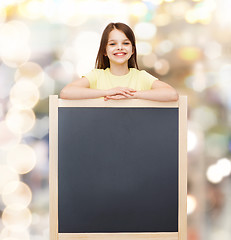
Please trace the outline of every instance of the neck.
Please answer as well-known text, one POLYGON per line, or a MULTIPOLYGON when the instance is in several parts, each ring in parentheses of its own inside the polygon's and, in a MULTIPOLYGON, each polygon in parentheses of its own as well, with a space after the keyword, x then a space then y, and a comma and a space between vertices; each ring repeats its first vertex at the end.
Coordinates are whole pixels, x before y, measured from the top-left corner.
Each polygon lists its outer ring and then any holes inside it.
POLYGON ((126 65, 118 65, 110 64, 110 72, 114 75, 121 76, 126 74, 129 73, 129 69, 126 63, 126 65))

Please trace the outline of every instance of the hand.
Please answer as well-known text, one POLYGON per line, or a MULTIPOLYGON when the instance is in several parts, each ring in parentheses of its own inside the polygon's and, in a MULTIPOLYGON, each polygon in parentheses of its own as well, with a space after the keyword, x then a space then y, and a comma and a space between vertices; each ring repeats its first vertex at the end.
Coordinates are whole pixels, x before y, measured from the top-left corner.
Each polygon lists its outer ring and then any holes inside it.
POLYGON ((129 96, 127 97, 123 95, 117 94, 119 95, 109 96, 105 96, 104 99, 105 101, 110 100, 116 100, 131 99, 135 99, 136 98, 135 93, 133 96, 129 96))
POLYGON ((126 97, 133 96, 136 91, 137 90, 135 90, 131 88, 123 87, 115 87, 117 88, 113 88, 106 91, 106 96, 104 97, 108 96, 112 96, 121 95, 126 97))

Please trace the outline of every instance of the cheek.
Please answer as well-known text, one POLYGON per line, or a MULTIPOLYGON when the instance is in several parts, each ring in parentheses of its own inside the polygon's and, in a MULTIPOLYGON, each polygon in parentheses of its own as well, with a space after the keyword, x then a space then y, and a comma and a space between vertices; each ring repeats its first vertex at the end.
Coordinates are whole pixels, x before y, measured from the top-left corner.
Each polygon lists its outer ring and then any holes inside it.
POLYGON ((109 47, 106 48, 106 53, 107 55, 111 53, 112 49, 109 47))
POLYGON ((105 50, 105 51, 104 55, 107 56, 108 56, 109 52, 108 46, 105 50))
POLYGON ((132 53, 133 55, 134 51, 134 48, 132 46, 128 46, 127 49, 127 51, 132 53))

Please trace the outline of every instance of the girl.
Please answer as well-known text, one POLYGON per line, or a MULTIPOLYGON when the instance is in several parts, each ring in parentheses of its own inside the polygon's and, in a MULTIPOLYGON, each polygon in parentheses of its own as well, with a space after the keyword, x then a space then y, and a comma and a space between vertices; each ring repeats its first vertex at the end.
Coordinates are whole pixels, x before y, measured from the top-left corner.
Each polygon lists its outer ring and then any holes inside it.
POLYGON ((178 95, 176 90, 169 85, 159 80, 143 70, 139 71, 137 63, 137 56, 134 33, 130 27, 122 23, 109 23, 105 29, 102 35, 100 46, 96 60, 96 68, 81 78, 74 81, 66 86, 61 90, 60 97, 64 99, 71 99, 104 98, 105 101, 110 100, 133 99, 143 99, 157 101, 178 101, 178 95))

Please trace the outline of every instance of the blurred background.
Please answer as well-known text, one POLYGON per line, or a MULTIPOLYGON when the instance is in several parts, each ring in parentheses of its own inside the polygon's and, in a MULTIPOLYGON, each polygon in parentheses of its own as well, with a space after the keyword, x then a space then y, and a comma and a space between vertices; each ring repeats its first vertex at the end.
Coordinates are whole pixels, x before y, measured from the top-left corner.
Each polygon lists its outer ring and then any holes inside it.
POLYGON ((0 0, 0 217, 0 240, 48 240, 49 232, 48 143, 48 95, 58 94, 65 85, 94 68, 95 61, 102 32, 109 22, 124 22, 134 30, 137 39, 138 61, 139 67, 175 87, 180 94, 188 96, 188 240, 231 240, 231 160, 231 136, 230 132, 231 120, 231 27, 231 0, 106 0, 0 0))

